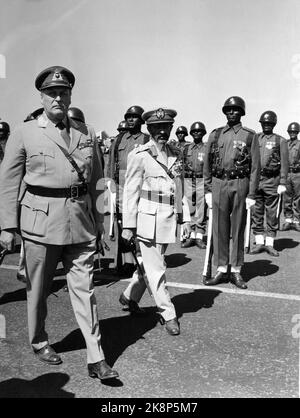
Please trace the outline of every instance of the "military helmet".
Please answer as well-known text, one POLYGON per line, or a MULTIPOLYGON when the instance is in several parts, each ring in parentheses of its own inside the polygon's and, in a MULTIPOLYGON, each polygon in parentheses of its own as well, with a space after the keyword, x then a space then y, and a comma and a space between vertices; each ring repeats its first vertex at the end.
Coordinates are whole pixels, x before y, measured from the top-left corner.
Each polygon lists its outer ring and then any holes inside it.
POLYGON ((144 109, 141 107, 137 105, 133 105, 135 106, 131 106, 126 112, 124 116, 125 121, 129 115, 135 115, 139 117, 142 123, 144 123, 144 120, 142 118, 142 114, 144 113, 144 109))
POLYGON ((83 112, 78 108, 74 107, 70 107, 68 110, 68 116, 73 119, 74 119, 83 123, 85 123, 85 118, 83 112))
POLYGON ((204 132, 205 135, 207 131, 206 130, 205 125, 201 122, 195 122, 191 125, 190 130, 190 134, 192 134, 192 132, 196 130, 200 130, 204 132))
POLYGON ((276 125, 277 121, 277 116, 275 112, 271 111, 266 111, 264 112, 263 112, 259 120, 260 123, 267 122, 271 123, 276 125))
POLYGON ((229 98, 225 101, 222 110, 225 115, 227 107, 236 107, 241 109, 242 111, 242 115, 245 115, 245 108, 246 110, 245 102, 241 97, 237 96, 233 96, 229 98))
POLYGON ((289 124, 287 130, 287 132, 295 132, 299 133, 300 131, 300 127, 299 123, 295 122, 293 122, 289 124))
POLYGON ((5 132, 8 135, 10 132, 10 127, 8 123, 3 121, 0 121, 0 130, 5 132))
POLYGON ((128 130, 128 126, 126 121, 124 120, 120 122, 117 129, 119 132, 128 130))
POLYGON ((186 127, 184 126, 179 126, 176 130, 175 134, 177 135, 179 133, 185 133, 183 134, 188 135, 188 132, 186 127))
POLYGON ((39 116, 44 112, 44 108, 39 108, 34 111, 28 114, 28 115, 24 120, 24 122, 27 122, 35 119, 39 116))

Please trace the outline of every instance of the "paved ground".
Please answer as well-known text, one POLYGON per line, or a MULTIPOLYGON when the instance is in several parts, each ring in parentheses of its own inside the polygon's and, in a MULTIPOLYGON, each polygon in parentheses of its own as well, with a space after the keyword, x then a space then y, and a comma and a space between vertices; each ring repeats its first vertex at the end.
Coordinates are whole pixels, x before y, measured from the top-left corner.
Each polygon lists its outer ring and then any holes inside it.
POLYGON ((238 291, 230 284, 209 288, 202 285, 202 274, 204 251, 197 248, 183 249, 178 244, 169 246, 166 259, 169 268, 167 273, 171 293, 181 325, 181 336, 171 338, 157 321, 154 305, 149 295, 145 293, 141 305, 150 312, 146 319, 133 318, 121 309, 118 302, 119 295, 126 286, 126 280, 113 281, 119 279, 111 274, 114 261, 114 243, 107 241, 111 248, 102 260, 102 274, 97 273, 96 290, 104 348, 108 362, 118 370, 121 378, 113 384, 103 384, 87 376, 85 346, 71 309, 68 293, 63 292, 64 278, 59 270, 48 303, 49 311, 47 324, 50 340, 65 362, 59 366, 48 366, 36 361, 28 345, 26 315, 26 295, 23 284, 16 280, 17 253, 6 257, 4 266, 0 270, 1 283, 0 292, 0 313, 4 314, 7 322, 7 338, 0 340, 0 397, 43 397, 136 398, 151 397, 155 398, 252 397, 277 397, 290 398, 299 396, 299 341, 292 336, 293 316, 300 313, 300 297, 299 274, 300 269, 299 248, 300 232, 279 232, 276 245, 281 257, 273 258, 264 253, 257 256, 247 255, 244 272, 248 280, 249 291, 238 291))

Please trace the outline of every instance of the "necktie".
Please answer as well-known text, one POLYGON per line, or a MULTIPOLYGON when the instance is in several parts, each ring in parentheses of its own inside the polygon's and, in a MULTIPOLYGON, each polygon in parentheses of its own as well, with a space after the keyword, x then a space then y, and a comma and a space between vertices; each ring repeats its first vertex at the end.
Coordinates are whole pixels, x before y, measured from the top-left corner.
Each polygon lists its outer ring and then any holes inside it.
POLYGON ((58 123, 57 122, 56 126, 59 130, 61 136, 65 142, 67 146, 68 149, 70 145, 71 139, 66 128, 65 124, 62 121, 58 123))

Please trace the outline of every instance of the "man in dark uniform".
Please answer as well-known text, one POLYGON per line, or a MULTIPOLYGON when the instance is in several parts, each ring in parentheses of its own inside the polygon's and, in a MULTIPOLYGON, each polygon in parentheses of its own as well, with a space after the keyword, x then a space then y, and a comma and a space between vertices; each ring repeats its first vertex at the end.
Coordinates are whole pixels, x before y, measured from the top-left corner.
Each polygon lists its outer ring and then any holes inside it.
POLYGON ((124 116, 128 129, 127 131, 121 131, 117 136, 110 148, 108 165, 107 170, 107 178, 114 180, 115 190, 114 189, 109 181, 108 187, 111 192, 115 194, 115 201, 117 226, 118 230, 117 261, 117 268, 120 274, 129 277, 131 276, 136 268, 132 254, 126 246, 121 236, 122 230, 122 196, 125 180, 125 175, 127 167, 127 159, 129 152, 133 150, 137 145, 143 144, 149 141, 149 135, 141 132, 141 126, 144 122, 142 116, 144 110, 141 106, 134 105, 127 110, 124 116))
POLYGON ((204 183, 205 197, 208 207, 212 208, 213 220, 213 237, 214 263, 217 267, 217 271, 214 277, 204 279, 204 285, 215 285, 229 278, 234 285, 245 290, 247 286, 241 275, 241 268, 244 262, 244 234, 246 222, 246 210, 255 204, 255 195, 259 179, 260 167, 258 142, 254 131, 242 126, 240 119, 245 113, 245 101, 236 95, 226 100, 222 109, 227 118, 227 126, 216 129, 210 134, 207 144, 204 165, 204 183), (231 260, 229 259, 230 237, 232 235, 232 243, 231 260), (230 277, 227 276, 229 263, 231 261, 231 272, 230 277))
POLYGON ((184 177, 186 194, 188 198, 189 207, 191 215, 191 225, 193 230, 190 237, 181 243, 181 247, 184 248, 190 247, 196 245, 201 249, 207 248, 206 247, 203 240, 206 225, 205 218, 204 182, 203 177, 204 156, 206 147, 203 143, 202 140, 206 133, 205 125, 201 122, 195 122, 191 125, 190 134, 194 138, 194 143, 189 143, 184 147, 183 154, 184 177))
POLYGON ((300 129, 300 125, 296 121, 289 124, 287 131, 291 140, 287 141, 289 156, 289 171, 287 179, 286 190, 284 194, 284 213, 285 221, 282 227, 282 230, 286 231, 293 228, 300 232, 300 224, 299 226, 300 218, 300 141, 298 140, 298 136, 300 129))
POLYGON ((261 124, 263 132, 258 135, 260 151, 261 171, 260 179, 255 204, 252 215, 252 229, 255 236, 255 245, 250 254, 257 254, 263 251, 267 252, 272 256, 279 256, 278 252, 274 247, 274 240, 278 227, 277 211, 279 200, 279 195, 286 191, 286 184, 288 169, 288 152, 287 141, 282 137, 272 132, 277 122, 277 116, 275 112, 271 111, 264 111, 259 120, 261 124), (264 227, 264 219, 266 213, 266 230, 264 227))
POLYGON ((68 117, 67 113, 71 100, 71 94, 75 81, 75 75, 69 70, 59 65, 44 70, 36 77, 35 85, 39 92, 44 111, 38 118, 23 124, 15 130, 7 144, 6 153, 0 171, 0 222, 3 229, 0 236, 0 245, 8 250, 13 249, 16 230, 20 228, 24 246, 27 287, 28 328, 30 343, 37 358, 48 365, 57 365, 63 361, 50 345, 45 326, 47 314, 47 300, 58 260, 62 258, 68 283, 70 298, 76 319, 86 342, 87 352, 88 373, 90 377, 96 377, 102 380, 118 377, 118 373, 106 363, 101 343, 96 300, 92 283, 93 275, 93 258, 96 248, 96 242, 103 234, 103 214, 98 212, 97 202, 102 192, 97 187, 99 180, 103 178, 103 170, 93 128, 68 117), (23 181, 27 186, 21 201, 20 217, 17 203, 20 193, 20 188, 23 181))
POLYGON ((10 132, 10 128, 8 123, 3 121, 0 121, 0 164, 3 159, 6 145, 10 132))
POLYGON ((176 134, 178 141, 176 145, 183 149, 185 149, 183 148, 190 143, 185 140, 185 139, 188 135, 188 132, 186 127, 184 126, 179 126, 176 130, 175 134, 176 134))

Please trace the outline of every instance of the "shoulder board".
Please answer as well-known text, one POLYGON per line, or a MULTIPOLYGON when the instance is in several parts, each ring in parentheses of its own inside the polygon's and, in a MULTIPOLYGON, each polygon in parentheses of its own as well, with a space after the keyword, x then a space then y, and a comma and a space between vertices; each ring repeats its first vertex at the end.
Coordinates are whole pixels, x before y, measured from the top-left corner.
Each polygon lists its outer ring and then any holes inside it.
POLYGON ((132 150, 137 153, 141 152, 146 151, 151 148, 151 146, 148 142, 144 144, 140 144, 136 145, 134 149, 132 150))
POLYGON ((257 133, 253 130, 244 126, 241 127, 246 131, 250 133, 256 134, 257 133))

